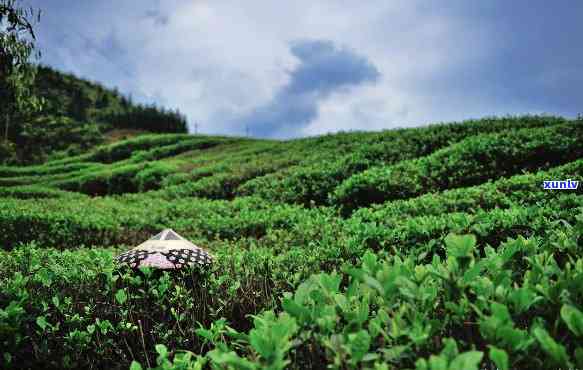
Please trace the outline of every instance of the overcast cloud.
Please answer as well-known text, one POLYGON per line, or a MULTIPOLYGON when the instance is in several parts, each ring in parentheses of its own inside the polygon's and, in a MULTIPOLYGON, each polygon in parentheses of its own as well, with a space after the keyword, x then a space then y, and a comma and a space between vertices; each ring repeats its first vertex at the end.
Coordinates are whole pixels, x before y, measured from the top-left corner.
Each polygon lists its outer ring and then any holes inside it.
POLYGON ((300 0, 291 2, 214 0, 208 1, 101 0, 97 1, 34 0, 27 3, 44 10, 37 32, 44 63, 118 89, 141 102, 153 102, 185 112, 191 125, 198 121, 201 132, 241 135, 247 126, 253 136, 287 138, 345 130, 374 130, 504 114, 545 113, 574 117, 583 110, 583 53, 579 39, 583 32, 583 2, 531 0, 470 2, 461 0, 449 1, 314 1, 300 0))

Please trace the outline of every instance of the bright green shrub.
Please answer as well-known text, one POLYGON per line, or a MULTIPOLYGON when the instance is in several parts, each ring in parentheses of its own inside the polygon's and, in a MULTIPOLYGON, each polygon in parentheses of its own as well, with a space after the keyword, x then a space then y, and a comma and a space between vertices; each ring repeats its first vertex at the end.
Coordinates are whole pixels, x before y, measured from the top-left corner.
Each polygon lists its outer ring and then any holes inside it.
POLYGON ((479 184, 491 179, 512 175, 525 171, 534 170, 571 161, 583 156, 583 148, 580 144, 583 139, 583 123, 571 123, 548 128, 519 130, 513 133, 483 135, 469 138, 459 143, 443 149, 429 156, 399 163, 395 165, 376 167, 353 176, 347 180, 336 189, 333 198, 334 202, 349 210, 375 203, 398 199, 409 198, 425 193, 479 184))
POLYGON ((285 158, 274 160, 264 160, 261 158, 248 159, 244 164, 232 159, 218 165, 197 168, 191 172, 189 176, 179 183, 179 184, 167 187, 160 192, 165 197, 169 198, 192 197, 197 197, 213 199, 231 199, 237 195, 236 189, 242 184, 248 181, 279 170, 295 163, 294 159, 285 158))
POLYGON ((160 146, 167 145, 171 145, 175 144, 181 140, 186 140, 192 137, 185 134, 159 134, 157 135, 144 135, 134 138, 125 140, 106 146, 99 147, 92 155, 91 157, 93 161, 107 163, 111 163, 130 158, 135 151, 149 149, 160 146))
POLYGON ((32 199, 66 198, 69 200, 71 199, 84 197, 83 195, 45 187, 34 185, 28 185, 30 186, 0 188, 0 198, 32 199))
POLYGON ((136 174, 135 179, 137 183, 138 189, 141 192, 159 188, 162 181, 169 176, 173 175, 177 170, 177 166, 170 164, 161 162, 147 163, 144 168, 136 174))
POLYGON ((126 164, 104 169, 99 171, 86 173, 81 173, 76 176, 63 180, 50 182, 51 186, 70 191, 75 191, 90 195, 100 195, 130 193, 138 191, 138 181, 136 178, 137 174, 144 169, 144 164, 126 164))
POLYGON ((224 140, 216 139, 201 140, 196 138, 177 143, 177 144, 163 146, 143 151, 139 151, 131 156, 131 161, 137 163, 147 161, 158 160, 163 158, 175 156, 181 153, 194 150, 202 150, 214 147, 222 143, 224 140))
MULTIPOLYGON (((565 123, 565 119, 543 116, 526 116, 511 118, 496 118, 443 125, 435 125, 422 128, 391 130, 376 134, 346 134, 348 143, 333 146, 326 151, 322 151, 308 160, 309 164, 293 167, 286 171, 265 176, 249 181, 239 188, 238 195, 256 195, 274 201, 309 205, 313 203, 320 205, 331 204, 329 197, 344 180, 357 173, 374 166, 392 164, 405 160, 425 156, 449 145, 475 135, 510 131, 520 129, 553 126, 565 123)), ((318 140, 319 148, 327 137, 316 139, 303 139, 308 143, 318 140)), ((338 135, 341 139, 344 135, 338 135)))
POLYGON ((82 163, 73 163, 62 165, 46 165, 23 167, 0 166, 0 177, 4 178, 13 177, 19 177, 29 175, 49 175, 65 173, 84 170, 95 166, 99 164, 80 162, 82 163))
POLYGON ((382 222, 363 222, 360 218, 349 219, 346 224, 346 231, 350 234, 354 244, 364 244, 375 250, 395 250, 399 252, 413 252, 411 248, 422 245, 426 248, 414 251, 420 254, 426 254, 436 248, 436 243, 449 232, 462 233, 474 233, 481 243, 488 243, 494 246, 504 241, 509 237, 543 235, 548 230, 553 229, 556 221, 561 220, 575 225, 576 217, 583 212, 583 198, 574 194, 566 194, 554 199, 542 200, 536 205, 522 207, 516 206, 506 209, 495 208, 491 210, 478 210, 472 213, 456 212, 425 216, 409 217, 402 219, 387 219, 382 222))
MULTIPOLYGON (((287 251, 285 259, 261 249, 235 249, 225 246, 216 250, 217 264, 207 273, 163 274, 149 270, 131 274, 113 269, 111 250, 85 250, 58 252, 28 245, 0 258, 2 294, 9 304, 0 308, 9 313, 1 322, 12 332, 0 332, 11 359, 28 368, 43 363, 81 367, 99 364, 112 368, 127 366, 134 360, 144 364, 189 364, 205 362, 214 366, 245 363, 250 368, 309 368, 342 365, 354 367, 388 364, 396 367, 425 369, 432 363, 442 362, 455 369, 479 368, 490 364, 503 365, 508 358, 513 368, 548 368, 578 364, 578 320, 583 309, 583 290, 578 282, 583 274, 582 257, 563 258, 552 244, 554 236, 548 238, 510 239, 494 248, 478 243, 472 235, 448 234, 443 241, 443 255, 420 261, 415 252, 380 256, 367 252, 355 266, 346 265, 340 270, 314 273, 285 293, 288 267, 305 265, 305 259, 321 248, 287 251), (170 350, 186 348, 196 354, 187 359, 171 356, 170 350), (23 343, 34 343, 44 349, 26 357, 23 343), (270 298, 274 293, 282 298, 278 305, 270 298), (22 333, 22 340, 8 333, 22 333)), ((573 228, 568 230, 570 239, 577 235, 573 228)))
MULTIPOLYGON (((105 163, 94 163, 93 153, 29 168, 1 167, 7 181, 34 185, 0 188, 0 368, 139 368, 307 368, 528 369, 583 367, 583 348, 580 344, 583 306, 582 276, 583 206, 582 190, 549 191, 542 188, 542 180, 581 179, 583 157, 576 145, 580 129, 551 117, 520 117, 372 133, 345 133, 283 142, 190 136, 174 141, 155 136, 138 145, 132 140, 104 155, 105 163), (212 252, 216 259, 210 270, 173 273, 147 270, 132 272, 114 267, 113 257, 168 226, 212 252), (381 164, 412 169, 411 176, 422 185, 417 192, 389 198, 382 204, 357 210, 346 220, 328 195, 346 178, 381 164), (94 195, 109 194, 95 197, 59 190, 60 186, 94 195)), ((408 182, 404 176, 389 183, 395 186, 408 182)))
MULTIPOLYGON (((455 212, 465 212, 472 213, 482 210, 489 210, 495 208, 509 208, 519 205, 531 205, 542 200, 549 200, 564 194, 560 192, 554 192, 544 189, 543 182, 550 179, 571 179, 583 182, 583 160, 578 160, 571 163, 544 171, 540 171, 534 174, 517 175, 509 178, 505 178, 475 186, 457 189, 448 190, 438 193, 428 193, 415 198, 391 201, 368 208, 360 208, 351 217, 362 222, 392 223, 410 217, 436 215, 455 212)), ((578 189, 569 191, 578 194, 583 194, 583 189, 580 185, 578 189)))
POLYGON ((141 242, 157 230, 172 227, 188 235, 208 240, 223 239, 259 238, 265 236, 270 230, 290 228, 293 224, 306 222, 323 213, 331 220, 334 216, 331 210, 304 210, 296 206, 283 205, 274 207, 258 198, 239 198, 231 202, 192 198, 176 199, 171 202, 163 198, 145 198, 137 196, 129 196, 122 198, 74 198, 69 201, 58 199, 32 200, 2 199, 4 206, 0 211, 0 245, 10 248, 21 242, 35 241, 44 246, 62 248, 75 248, 85 245, 135 244, 141 242))

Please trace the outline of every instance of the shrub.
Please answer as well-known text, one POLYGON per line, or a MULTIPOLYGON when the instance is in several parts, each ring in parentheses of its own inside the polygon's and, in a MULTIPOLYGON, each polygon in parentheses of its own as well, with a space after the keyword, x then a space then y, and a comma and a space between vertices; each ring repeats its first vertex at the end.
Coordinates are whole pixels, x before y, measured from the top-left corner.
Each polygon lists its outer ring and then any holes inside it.
POLYGON ((144 168, 136 174, 136 180, 138 188, 138 191, 142 192, 159 188, 163 180, 177 172, 177 166, 166 163, 159 162, 155 162, 146 164, 144 168))
POLYGON ((509 134, 491 134, 472 137, 422 158, 401 162, 395 165, 375 167, 349 178, 336 189, 333 198, 334 202, 344 207, 348 211, 375 203, 398 199, 410 198, 421 194, 459 187, 476 185, 492 179, 538 169, 571 161, 583 155, 583 147, 579 144, 583 138, 583 125, 572 123, 549 128, 520 130, 509 134))

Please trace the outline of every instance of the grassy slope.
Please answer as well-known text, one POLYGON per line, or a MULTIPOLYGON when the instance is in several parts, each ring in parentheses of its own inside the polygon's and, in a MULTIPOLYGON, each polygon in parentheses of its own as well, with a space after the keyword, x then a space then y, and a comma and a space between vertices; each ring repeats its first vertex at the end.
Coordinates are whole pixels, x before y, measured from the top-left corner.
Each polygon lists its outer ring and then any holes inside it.
POLYGON ((581 238, 582 189, 550 192, 542 189, 542 181, 550 179, 583 180, 582 123, 549 117, 516 117, 371 133, 346 133, 284 142, 233 138, 178 135, 144 135, 105 145, 80 155, 29 167, 0 166, 0 254, 0 336, 10 357, 29 365, 127 367, 133 358, 146 364, 145 345, 151 362, 156 342, 205 354, 213 363, 282 365, 285 358, 295 367, 320 367, 338 362, 354 367, 389 361, 399 368, 424 367, 422 359, 441 353, 440 361, 457 361, 449 337, 460 351, 479 350, 484 365, 498 361, 491 345, 508 355, 513 368, 568 366, 583 362, 583 349, 577 349, 577 309, 583 309, 581 238), (111 254, 137 243, 163 227, 170 227, 213 251, 219 259, 206 278, 189 285, 175 275, 144 282, 128 274, 116 279, 111 254), (222 316, 237 330, 279 343, 275 349, 264 348, 256 339, 242 338, 239 350, 220 328, 222 316), (199 322, 208 327, 214 320, 216 333, 207 338, 196 331, 199 322), (475 234, 476 244, 470 239, 445 238, 450 233, 475 234), (270 309, 276 311, 253 321, 248 315, 270 309), (106 325, 94 334, 90 325, 106 325), (282 299, 285 292, 295 292, 294 298, 282 299), (566 347, 558 347, 549 334, 566 347), (201 284, 210 294, 201 294, 201 284))

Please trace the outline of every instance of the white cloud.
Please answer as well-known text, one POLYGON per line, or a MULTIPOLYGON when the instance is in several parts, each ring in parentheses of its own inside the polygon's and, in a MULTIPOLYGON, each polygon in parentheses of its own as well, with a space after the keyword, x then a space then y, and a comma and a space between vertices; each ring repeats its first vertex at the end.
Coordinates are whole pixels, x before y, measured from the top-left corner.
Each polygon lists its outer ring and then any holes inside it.
MULTIPOLYGON (((353 49, 377 67, 383 78, 374 86, 362 86, 334 94, 320 104, 318 117, 297 135, 352 129, 378 129, 440 121, 456 117, 483 115, 506 108, 502 106, 493 107, 486 101, 470 101, 444 106, 446 98, 430 96, 422 88, 442 72, 450 73, 460 67, 484 62, 496 47, 496 30, 483 20, 466 18, 428 5, 423 1, 380 1, 354 2, 333 0, 317 1, 300 0, 292 2, 216 0, 212 1, 105 1, 65 3, 35 0, 30 3, 46 9, 40 28, 41 41, 48 62, 94 80, 104 81, 108 86, 116 85, 139 100, 154 100, 186 113, 191 123, 199 121, 204 132, 241 134, 245 128, 228 126, 234 116, 247 113, 269 101, 288 81, 289 73, 299 62, 289 51, 290 42, 300 39, 323 39, 353 49), (115 52, 103 49, 110 39, 116 42, 115 52)), ((509 111, 525 108, 509 106, 509 111)))

